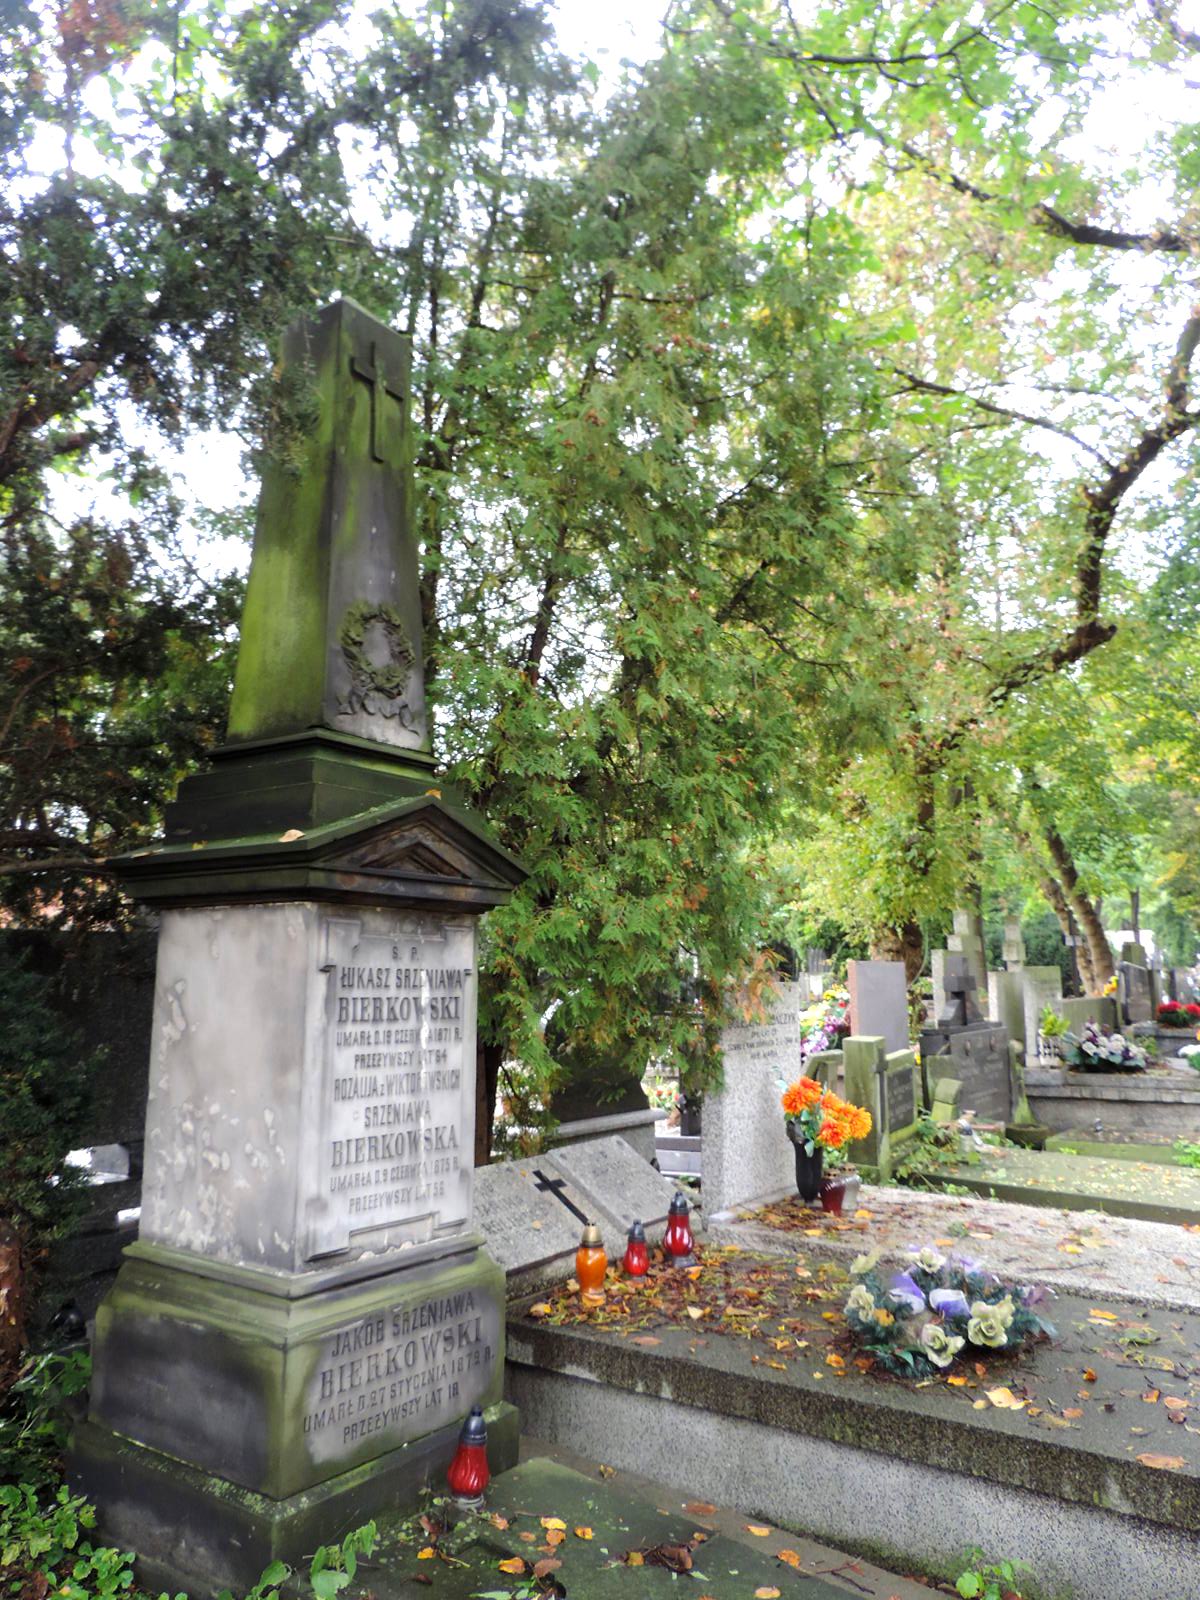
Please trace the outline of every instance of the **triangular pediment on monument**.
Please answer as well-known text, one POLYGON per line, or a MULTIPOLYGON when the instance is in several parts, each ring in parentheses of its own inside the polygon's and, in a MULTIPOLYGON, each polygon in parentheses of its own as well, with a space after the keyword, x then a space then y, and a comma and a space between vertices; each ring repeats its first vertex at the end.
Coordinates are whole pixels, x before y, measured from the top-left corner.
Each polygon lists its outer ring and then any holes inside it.
POLYGON ((149 904, 287 899, 388 903, 482 911, 504 902, 527 875, 519 860, 497 843, 485 826, 434 794, 393 802, 308 829, 290 828, 276 834, 168 845, 132 853, 121 860, 122 875, 138 898, 149 904))
POLYGON ((510 891, 525 878, 524 870, 512 855, 497 844, 486 829, 467 816, 432 796, 374 810, 313 831, 309 839, 312 864, 347 875, 384 879, 429 878, 449 883, 510 891))

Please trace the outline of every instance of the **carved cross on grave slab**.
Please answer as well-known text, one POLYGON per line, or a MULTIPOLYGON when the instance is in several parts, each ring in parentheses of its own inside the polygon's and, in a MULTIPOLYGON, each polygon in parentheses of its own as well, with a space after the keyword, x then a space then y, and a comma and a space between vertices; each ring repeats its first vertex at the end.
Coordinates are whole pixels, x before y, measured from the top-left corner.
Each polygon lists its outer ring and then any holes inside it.
POLYGON ((937 1028, 944 1029, 966 1027, 981 1022, 982 1016, 976 999, 977 981, 969 969, 966 957, 957 953, 946 956, 943 982, 946 1006, 937 1019, 937 1028))
POLYGON ((551 1194, 577 1218, 586 1225, 592 1220, 564 1193, 568 1185, 563 1177, 552 1178, 539 1169, 534 1169, 534 1190, 551 1194))

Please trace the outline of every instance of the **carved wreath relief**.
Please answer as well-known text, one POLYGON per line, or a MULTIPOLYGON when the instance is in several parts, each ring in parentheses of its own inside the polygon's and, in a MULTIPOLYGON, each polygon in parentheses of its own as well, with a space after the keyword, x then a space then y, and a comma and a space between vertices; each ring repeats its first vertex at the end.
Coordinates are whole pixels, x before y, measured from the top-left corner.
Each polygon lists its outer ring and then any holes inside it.
POLYGON ((415 716, 406 694, 416 656, 402 618, 396 608, 385 602, 358 601, 347 608, 339 633, 339 642, 350 677, 350 688, 338 708, 339 715, 352 716, 362 713, 396 719, 405 729, 415 729, 415 716))

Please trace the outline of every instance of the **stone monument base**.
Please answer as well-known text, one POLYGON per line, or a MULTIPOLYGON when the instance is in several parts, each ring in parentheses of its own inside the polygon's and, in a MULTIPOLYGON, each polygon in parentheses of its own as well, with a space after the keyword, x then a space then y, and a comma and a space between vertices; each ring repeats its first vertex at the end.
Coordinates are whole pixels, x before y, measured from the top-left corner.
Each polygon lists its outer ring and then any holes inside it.
MULTIPOLYGON (((415 1506, 423 1490, 444 1490, 444 1474, 458 1439, 458 1422, 305 1491, 276 1501, 130 1440, 88 1420, 75 1428, 68 1476, 72 1489, 100 1506, 100 1536, 109 1544, 138 1551, 138 1584, 151 1592, 186 1593, 194 1600, 208 1600, 226 1588, 244 1594, 273 1560, 301 1566, 320 1544, 338 1542, 345 1533, 384 1513, 415 1506)), ((519 1450, 519 1416, 514 1406, 502 1401, 486 1410, 489 1466, 494 1476, 516 1465, 519 1450)))
POLYGON ((196 1596, 252 1586, 270 1561, 296 1559, 386 1509, 414 1506, 423 1487, 441 1478, 453 1453, 462 1416, 474 1403, 486 1409, 494 1471, 517 1460, 517 1413, 502 1404, 505 1280, 474 1236, 293 1276, 228 1266, 141 1241, 133 1246, 96 1319, 95 1371, 87 1421, 77 1428, 68 1455, 68 1478, 97 1507, 102 1536, 148 1560, 156 1585, 196 1596))

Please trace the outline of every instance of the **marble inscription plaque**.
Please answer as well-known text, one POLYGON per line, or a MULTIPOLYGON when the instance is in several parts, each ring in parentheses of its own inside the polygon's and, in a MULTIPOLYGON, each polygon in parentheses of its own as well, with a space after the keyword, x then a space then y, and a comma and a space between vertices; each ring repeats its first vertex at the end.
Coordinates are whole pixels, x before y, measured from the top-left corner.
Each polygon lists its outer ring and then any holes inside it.
POLYGON ((462 1418, 473 1404, 484 1404, 501 1350, 502 1307, 493 1295, 476 1284, 374 1312, 325 1338, 304 1395, 302 1433, 310 1458, 317 1463, 372 1458, 462 1418))
POLYGON ((323 925, 323 970, 326 980, 324 1071, 317 1134, 319 1190, 309 1203, 309 1258, 357 1245, 422 1243, 461 1231, 470 1221, 477 982, 473 926, 468 920, 431 916, 378 917, 369 920, 330 916, 323 925))

